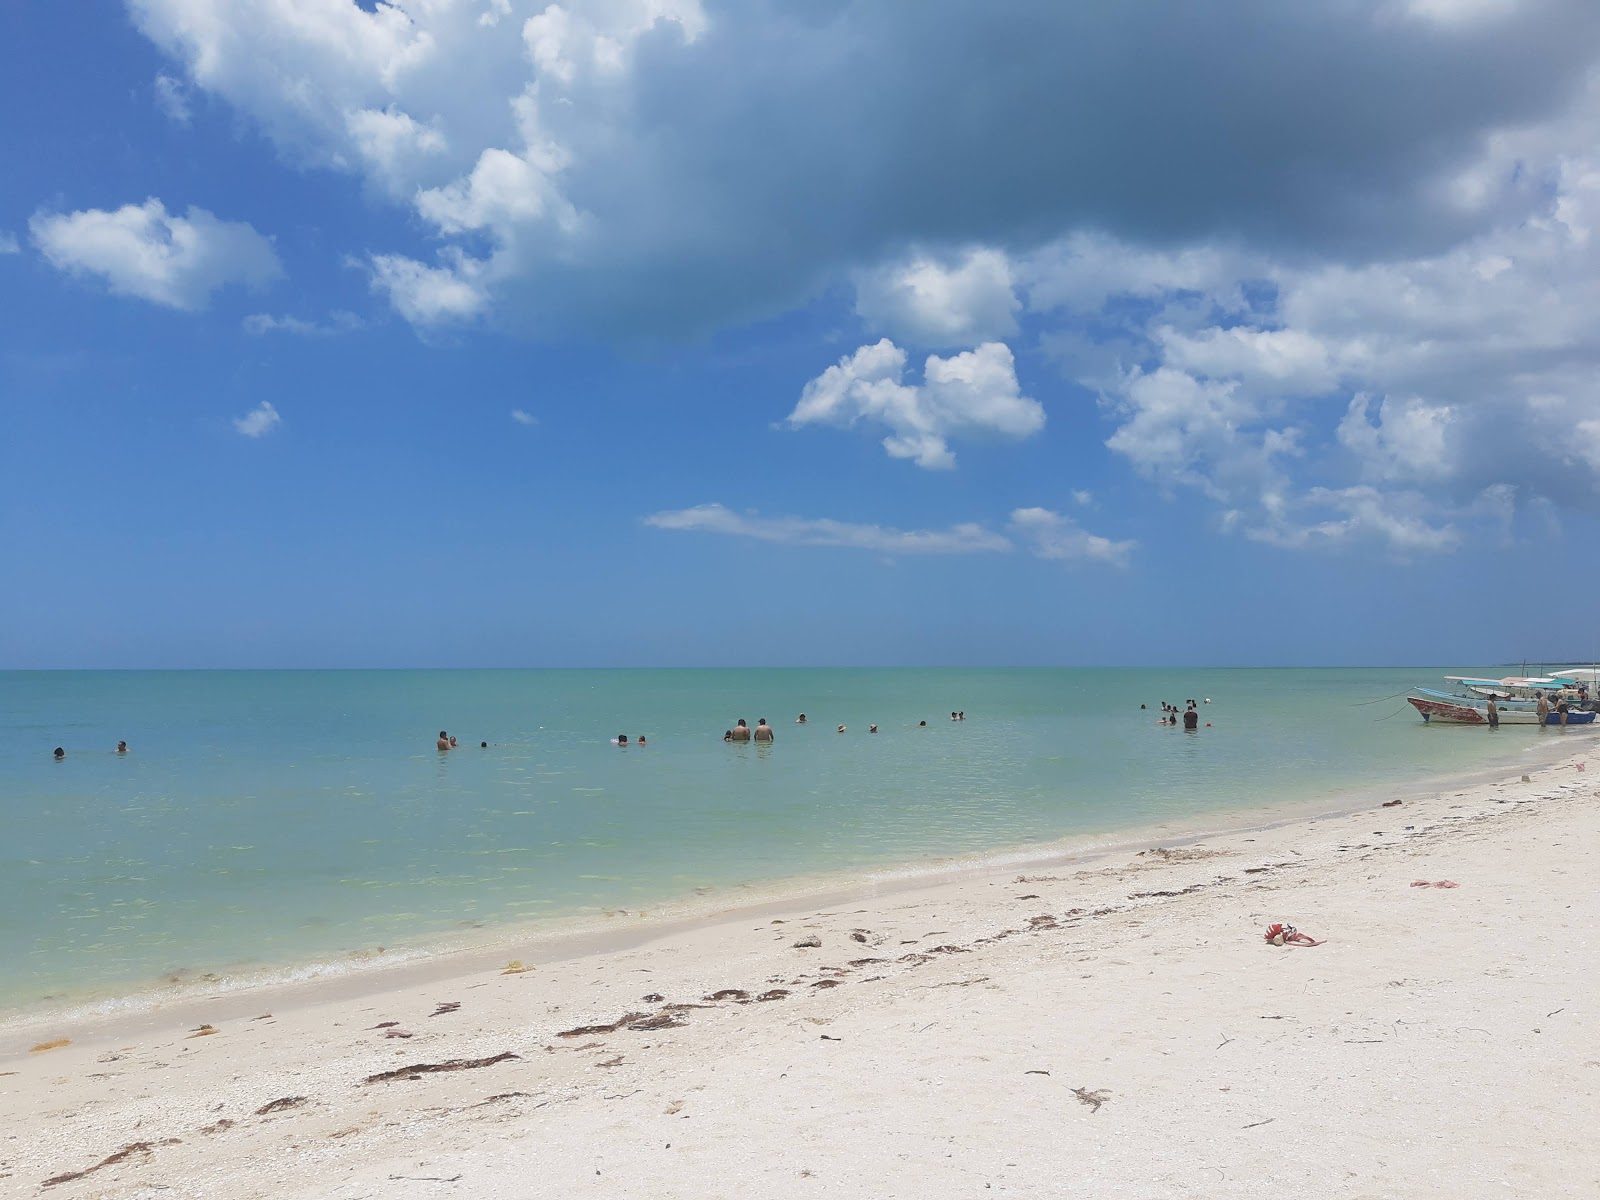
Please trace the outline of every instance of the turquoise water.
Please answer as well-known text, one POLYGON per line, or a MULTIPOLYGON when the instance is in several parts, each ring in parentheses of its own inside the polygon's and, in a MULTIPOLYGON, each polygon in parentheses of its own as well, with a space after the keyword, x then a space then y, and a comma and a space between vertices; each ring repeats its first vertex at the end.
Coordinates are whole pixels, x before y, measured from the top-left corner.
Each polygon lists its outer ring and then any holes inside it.
POLYGON ((818 873, 865 872, 1227 810, 1258 807, 1485 766, 1557 733, 1424 727, 1393 695, 1447 673, 1437 670, 901 670, 0 673, 0 1008, 132 991, 173 973, 233 974, 399 946, 464 929, 640 908, 818 873), (1211 697, 1197 735, 1155 725, 1158 703, 1211 697), (776 725, 775 746, 725 745, 720 735, 740 716, 776 725), (440 727, 457 735, 464 748, 444 755, 433 748, 440 727), (649 747, 618 750, 610 737, 647 734, 649 747))

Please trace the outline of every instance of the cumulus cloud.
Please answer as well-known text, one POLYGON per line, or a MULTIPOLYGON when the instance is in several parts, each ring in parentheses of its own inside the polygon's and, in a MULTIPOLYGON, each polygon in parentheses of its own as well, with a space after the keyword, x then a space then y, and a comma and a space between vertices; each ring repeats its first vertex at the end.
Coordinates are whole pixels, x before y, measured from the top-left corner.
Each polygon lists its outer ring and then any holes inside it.
POLYGON ((1490 137, 1480 160, 1451 181, 1471 204, 1496 187, 1527 193, 1529 209, 1437 251, 1363 263, 1238 249, 1219 242, 1159 253, 1101 235, 1072 235, 1013 261, 1026 304, 1023 318, 1073 378, 1096 393, 1114 425, 1106 444, 1144 476, 1166 488, 1196 488, 1215 502, 1222 527, 1280 546, 1305 549, 1372 542, 1408 556, 1450 550, 1481 530, 1498 534, 1525 509, 1538 527, 1550 520, 1546 505, 1600 512, 1600 454, 1596 454, 1593 396, 1600 376, 1600 155, 1587 147, 1584 133, 1600 115, 1599 79, 1560 120, 1490 137))
POLYGON ((348 172, 416 219, 418 243, 359 247, 376 291, 419 329, 479 322, 544 335, 664 338, 767 317, 846 284, 876 337, 808 383, 788 423, 875 426, 889 453, 931 469, 952 466, 960 438, 1037 433, 1044 411, 1021 391, 1008 347, 1040 345, 1102 404, 1110 450, 1143 479, 1205 497, 1222 528, 1285 547, 1381 545, 1410 556, 1460 545, 1510 511, 1600 507, 1600 425, 1591 400, 1600 381, 1600 296, 1600 7, 1589 0, 1352 0, 1340 4, 1074 5, 1028 0, 1000 8, 946 0, 905 7, 850 0, 808 5, 776 0, 491 0, 358 5, 339 0, 127 0, 138 27, 173 60, 184 87, 219 96, 263 130, 291 165, 348 172), (917 375, 905 348, 933 352, 917 375))
POLYGON ((257 407, 246 414, 233 420, 233 424, 237 432, 244 436, 255 439, 263 437, 278 427, 281 422, 281 415, 269 401, 262 401, 257 407))
POLYGON ((975 523, 961 523, 944 530, 899 530, 878 525, 845 522, 822 518, 770 517, 735 512, 715 502, 680 510, 659 512, 644 519, 647 525, 660 529, 716 533, 784 544, 845 547, 891 554, 958 554, 1012 551, 1012 541, 975 523))
MULTIPOLYGON (((850 0, 815 5, 766 0, 501 0, 360 5, 343 0, 126 0, 138 27, 177 64, 188 84, 221 97, 263 129, 289 162, 355 173, 462 253, 482 260, 474 311, 523 330, 656 337, 772 314, 865 267, 861 310, 904 343, 955 346, 1010 336, 1003 260, 973 246, 1022 251, 1070 233, 1161 247, 1252 245, 1367 261, 1439 251, 1490 226, 1526 217, 1539 197, 1511 176, 1472 172, 1487 140, 1558 116, 1587 77, 1600 43, 1600 9, 1588 0, 1358 0, 1331 6, 1224 0, 1178 8, 1027 1, 1000 7, 930 0, 915 9, 850 0)), ((416 247, 382 246, 368 253, 417 259, 416 247)))
POLYGON ((482 264, 463 255, 447 259, 443 266, 433 267, 403 256, 377 255, 371 259, 372 289, 386 295, 397 312, 415 326, 431 326, 468 321, 482 313, 488 304, 488 297, 477 281, 482 264))
POLYGON ((1124 567, 1137 543, 1130 541, 1115 541, 1087 532, 1071 517, 1040 507, 1016 509, 1011 515, 1010 528, 1039 558, 1095 561, 1124 567))
POLYGON ((511 419, 516 423, 520 425, 530 427, 538 424, 538 418, 524 410, 519 408, 511 410, 510 415, 511 419))
POLYGON ((948 262, 926 255, 858 274, 856 281, 856 312, 874 329, 915 344, 930 346, 966 346, 1007 337, 1017 332, 1015 314, 1021 305, 1014 291, 1010 260, 1006 254, 990 248, 975 248, 948 262))
POLYGON ((947 358, 931 355, 925 360, 921 384, 904 382, 907 353, 886 338, 846 356, 807 384, 786 422, 792 429, 814 424, 850 427, 863 421, 890 429, 882 444, 891 457, 911 459, 925 469, 951 469, 956 462, 947 442, 951 437, 1000 437, 1022 439, 1037 433, 1046 423, 1042 405, 1021 393, 1012 353, 1004 343, 987 343, 947 358))
POLYGON ((140 298, 172 308, 194 311, 205 308, 214 292, 227 285, 263 286, 283 274, 271 242, 246 223, 220 220, 205 209, 191 207, 184 216, 169 215, 160 199, 150 198, 141 205, 128 205, 113 211, 91 209, 69 213, 39 213, 30 220, 30 232, 35 245, 55 267, 65 272, 96 277, 105 282, 112 292, 140 298))

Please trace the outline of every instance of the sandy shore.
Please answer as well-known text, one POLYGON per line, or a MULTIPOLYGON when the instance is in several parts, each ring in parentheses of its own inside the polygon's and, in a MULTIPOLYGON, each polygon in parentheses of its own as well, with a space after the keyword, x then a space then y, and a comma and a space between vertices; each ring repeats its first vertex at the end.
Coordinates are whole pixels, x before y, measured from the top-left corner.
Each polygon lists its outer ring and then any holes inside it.
POLYGON ((1510 781, 1051 870, 981 874, 836 905, 739 915, 624 948, 502 972, 503 963, 386 990, 286 989, 183 1002, 115 1022, 9 1030, 0 1041, 0 1194, 126 1197, 842 1196, 1375 1197, 1600 1196, 1600 1151, 1589 1134, 1600 1085, 1599 965, 1590 942, 1600 909, 1589 861, 1600 845, 1600 764, 1585 772, 1576 757, 1510 781), (1273 948, 1260 931, 1284 920, 1327 942, 1314 948, 1273 948))

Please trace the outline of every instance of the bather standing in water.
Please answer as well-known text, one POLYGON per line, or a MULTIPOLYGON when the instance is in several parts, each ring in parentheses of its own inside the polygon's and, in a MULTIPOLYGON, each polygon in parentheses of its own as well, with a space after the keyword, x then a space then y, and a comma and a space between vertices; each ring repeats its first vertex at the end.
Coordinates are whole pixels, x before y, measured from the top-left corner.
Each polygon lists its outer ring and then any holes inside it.
POLYGON ((765 718, 759 718, 758 724, 753 733, 754 741, 769 743, 774 742, 774 731, 768 724, 765 718))

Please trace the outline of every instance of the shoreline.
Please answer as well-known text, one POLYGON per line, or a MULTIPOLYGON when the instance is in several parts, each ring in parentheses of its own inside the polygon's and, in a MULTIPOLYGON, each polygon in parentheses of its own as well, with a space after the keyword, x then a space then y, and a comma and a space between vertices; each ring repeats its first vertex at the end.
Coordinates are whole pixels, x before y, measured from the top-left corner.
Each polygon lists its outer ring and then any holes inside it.
MULTIPOLYGON (((989 882, 1016 871, 1042 871, 1084 866, 1110 857, 1152 849, 1171 841, 1189 845, 1347 817, 1389 798, 1415 800, 1436 792, 1508 782, 1515 758, 1506 759, 1469 770, 1428 776, 1397 785, 1372 784, 1254 808, 1216 810, 1180 818, 1070 835, 1050 841, 901 864, 888 864, 741 885, 753 893, 729 905, 730 890, 696 903, 685 897, 659 902, 650 909, 512 923, 429 937, 389 949, 353 950, 336 959, 321 958, 247 969, 234 979, 209 970, 167 987, 152 982, 104 997, 65 997, 62 1005, 33 1004, 0 1010, 0 1062, 7 1044, 42 1030, 75 1030, 79 1040, 150 1028, 168 1015, 181 1019, 202 1011, 231 1018, 270 999, 280 1007, 303 1007, 330 1001, 354 1001, 397 989, 438 985, 521 961, 543 966, 629 951, 662 939, 789 911, 798 906, 884 901, 906 893, 960 883, 989 882)), ((1559 742, 1520 747, 1530 769, 1539 770, 1582 750, 1559 742)), ((1600 729, 1577 728, 1569 735, 1590 744, 1600 740, 1600 729)))
POLYGON ((501 964, 368 990, 251 993, 247 1008, 207 999, 150 1011, 115 1026, 60 1028, 0 1039, 0 1177, 20 1195, 106 1198, 450 1196, 510 1200, 530 1193, 665 1196, 954 1194, 992 1189, 1024 1194, 1389 1197, 1591 1196, 1600 1186, 1600 1151, 1582 1133, 1597 1110, 1600 961, 1585 951, 1600 910, 1584 864, 1600 843, 1600 776, 1582 767, 1595 743, 1585 738, 1551 763, 1332 815, 1315 815, 1144 851, 1121 849, 1035 873, 1015 866, 826 905, 812 897, 650 937, 508 974, 501 964), (1269 921, 1292 921, 1324 944, 1273 948, 1261 936, 1269 921))

